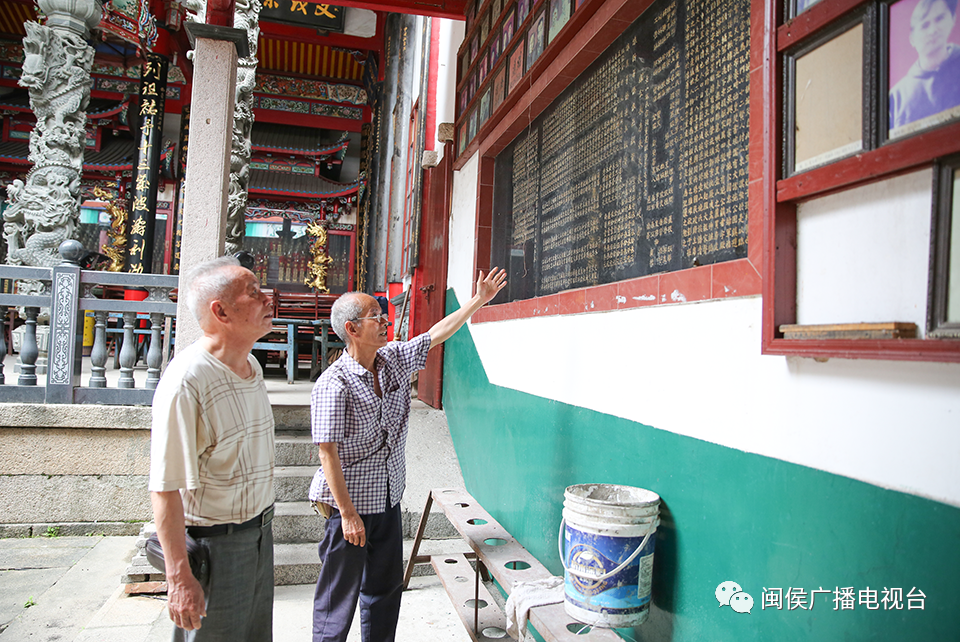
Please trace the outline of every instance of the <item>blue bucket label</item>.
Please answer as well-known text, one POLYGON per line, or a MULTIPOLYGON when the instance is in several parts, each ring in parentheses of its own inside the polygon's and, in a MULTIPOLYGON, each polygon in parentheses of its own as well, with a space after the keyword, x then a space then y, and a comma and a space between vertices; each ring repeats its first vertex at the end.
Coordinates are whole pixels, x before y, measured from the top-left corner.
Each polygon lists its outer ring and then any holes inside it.
MULTIPOLYGON (((618 573, 606 579, 598 581, 569 573, 565 573, 565 592, 567 601, 590 611, 602 611, 612 614, 630 614, 645 610, 649 605, 655 537, 651 537, 639 555, 626 567, 618 573)), ((566 565, 569 569, 592 576, 598 577, 615 569, 634 552, 643 541, 643 537, 611 537, 581 532, 568 524, 565 533, 567 557, 566 565)))

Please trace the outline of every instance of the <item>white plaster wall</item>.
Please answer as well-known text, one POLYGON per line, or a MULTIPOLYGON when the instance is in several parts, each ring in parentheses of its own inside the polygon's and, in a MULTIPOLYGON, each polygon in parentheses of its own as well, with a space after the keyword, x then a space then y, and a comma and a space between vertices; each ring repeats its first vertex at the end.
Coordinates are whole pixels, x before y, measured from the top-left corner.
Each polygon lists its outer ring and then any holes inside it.
MULTIPOLYGON (((464 22, 444 19, 438 19, 440 32, 438 50, 437 54, 439 58, 437 84, 436 130, 430 134, 437 142, 439 126, 443 123, 454 123, 455 119, 456 87, 456 67, 457 53, 464 36, 464 22)), ((439 155, 442 160, 444 147, 438 142, 435 147, 439 155)))
MULTIPOLYGON (((470 329, 489 380, 494 384, 633 420, 656 428, 858 479, 866 482, 960 506, 960 364, 948 364, 831 359, 827 362, 760 355, 761 298, 750 297, 721 301, 661 306, 625 311, 549 317, 470 325, 470 329)), ((455 177, 448 282, 462 302, 471 297, 473 231, 478 163, 475 156, 455 177)))
POLYGON ((926 323, 933 175, 931 168, 916 172, 804 203, 798 207, 797 282, 797 317, 800 324, 879 322, 915 322, 922 336, 926 323))
POLYGON ((451 214, 449 224, 448 269, 447 281, 449 287, 453 287, 460 302, 466 302, 473 296, 472 285, 476 280, 473 274, 476 215, 477 183, 479 156, 475 154, 459 171, 454 172, 451 214))

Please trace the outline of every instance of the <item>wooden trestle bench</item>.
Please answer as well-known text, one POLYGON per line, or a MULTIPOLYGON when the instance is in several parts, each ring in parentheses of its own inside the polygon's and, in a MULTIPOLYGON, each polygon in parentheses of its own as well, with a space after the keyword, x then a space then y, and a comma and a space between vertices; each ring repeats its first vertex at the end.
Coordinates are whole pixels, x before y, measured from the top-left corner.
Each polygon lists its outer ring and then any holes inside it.
MULTIPOLYGON (((488 580, 491 576, 509 596, 515 582, 525 582, 547 578, 553 575, 514 538, 466 491, 458 489, 433 489, 428 496, 404 577, 404 589, 408 585, 415 565, 430 563, 439 577, 459 616, 474 642, 513 639, 506 635, 506 616, 480 579, 488 580), (467 554, 420 556, 419 550, 433 503, 438 505, 472 551, 467 554), (476 562, 476 570, 471 565, 471 561, 476 562)), ((612 630, 588 627, 567 615, 562 603, 531 608, 528 621, 546 641, 610 642, 622 640, 612 630)))

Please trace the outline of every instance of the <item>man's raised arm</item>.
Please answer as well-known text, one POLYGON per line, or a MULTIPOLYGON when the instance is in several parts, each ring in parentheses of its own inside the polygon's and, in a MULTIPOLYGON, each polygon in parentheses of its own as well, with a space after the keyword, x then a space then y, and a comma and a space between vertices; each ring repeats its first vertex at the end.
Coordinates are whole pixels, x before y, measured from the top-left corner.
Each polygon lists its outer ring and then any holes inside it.
POLYGON ((429 329, 431 340, 431 349, 441 344, 448 339, 478 310, 495 297, 498 292, 507 284, 505 270, 494 267, 485 278, 481 270, 477 283, 477 292, 466 305, 442 319, 429 329))

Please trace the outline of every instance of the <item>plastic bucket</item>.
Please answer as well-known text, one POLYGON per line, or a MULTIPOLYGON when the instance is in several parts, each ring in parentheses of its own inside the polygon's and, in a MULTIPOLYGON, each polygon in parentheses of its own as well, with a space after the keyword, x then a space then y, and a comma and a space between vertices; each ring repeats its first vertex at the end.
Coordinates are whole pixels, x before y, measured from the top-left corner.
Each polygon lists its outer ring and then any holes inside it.
POLYGON ((610 484, 582 484, 566 488, 559 541, 560 557, 564 566, 565 612, 579 621, 594 626, 610 628, 632 627, 643 623, 649 615, 651 583, 656 529, 659 524, 659 495, 646 489, 610 484))

